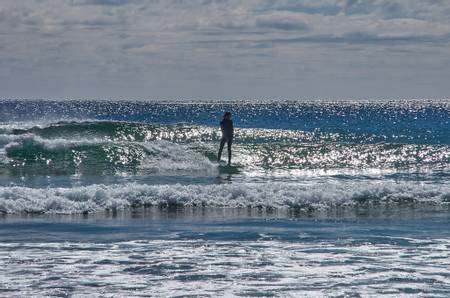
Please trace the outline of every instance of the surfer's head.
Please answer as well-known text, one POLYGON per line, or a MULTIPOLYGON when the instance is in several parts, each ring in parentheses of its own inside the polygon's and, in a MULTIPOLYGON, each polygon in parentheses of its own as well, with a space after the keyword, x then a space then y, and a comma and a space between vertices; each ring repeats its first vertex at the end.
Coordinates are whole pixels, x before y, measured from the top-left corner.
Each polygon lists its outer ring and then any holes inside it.
POLYGON ((223 118, 226 119, 231 119, 231 113, 227 111, 227 112, 224 113, 223 118))

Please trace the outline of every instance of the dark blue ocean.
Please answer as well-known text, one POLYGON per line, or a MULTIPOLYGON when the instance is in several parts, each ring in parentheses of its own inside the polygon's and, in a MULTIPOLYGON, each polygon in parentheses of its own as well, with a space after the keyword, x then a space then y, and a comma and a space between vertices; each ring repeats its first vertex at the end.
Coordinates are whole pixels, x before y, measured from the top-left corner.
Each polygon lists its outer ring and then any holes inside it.
POLYGON ((450 100, 342 101, 262 101, 210 102, 1 100, 0 105, 0 268, 0 296, 104 296, 197 296, 206 297, 229 296, 297 296, 324 297, 408 296, 447 297, 450 293, 450 207, 450 100), (216 161, 220 137, 219 122, 225 110, 232 113, 235 130, 231 168, 216 161))

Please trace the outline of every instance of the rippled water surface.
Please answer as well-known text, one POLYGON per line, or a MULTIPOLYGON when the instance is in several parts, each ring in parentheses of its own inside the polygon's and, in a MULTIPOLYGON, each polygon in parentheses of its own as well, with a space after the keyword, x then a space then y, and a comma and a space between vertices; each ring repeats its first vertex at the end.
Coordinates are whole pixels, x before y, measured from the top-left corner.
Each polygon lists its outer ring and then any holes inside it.
POLYGON ((0 246, 0 263, 2 270, 0 293, 13 296, 51 295, 58 296, 185 296, 189 295, 206 297, 229 296, 311 296, 361 296, 414 297, 418 295, 444 297, 450 294, 450 277, 448 272, 450 252, 450 244, 448 226, 450 218, 445 210, 420 210, 410 209, 377 211, 370 213, 342 212, 309 214, 252 212, 214 209, 193 209, 168 211, 148 209, 147 211, 123 214, 76 217, 10 217, 1 219, 0 234, 3 240, 0 246))
POLYGON ((77 101, 29 101, 3 100, 0 104, 0 264, 0 296, 103 296, 107 297, 128 296, 329 296, 356 297, 374 296, 447 297, 450 293, 449 267, 450 139, 450 102, 445 100, 383 101, 251 102, 200 103, 77 101), (217 125, 224 111, 232 111, 235 128, 232 168, 215 162, 221 132, 217 125))

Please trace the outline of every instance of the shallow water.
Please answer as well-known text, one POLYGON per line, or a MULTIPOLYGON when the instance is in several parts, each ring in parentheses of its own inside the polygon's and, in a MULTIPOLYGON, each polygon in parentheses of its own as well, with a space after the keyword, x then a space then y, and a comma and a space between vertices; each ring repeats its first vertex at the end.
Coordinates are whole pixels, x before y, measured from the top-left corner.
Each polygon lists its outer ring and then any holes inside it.
POLYGON ((16 296, 44 295, 71 296, 101 295, 108 297, 127 296, 256 296, 381 296, 424 296, 445 297, 450 293, 450 276, 448 272, 450 252, 449 230, 450 214, 446 210, 403 208, 397 211, 387 210, 369 213, 341 210, 326 213, 304 214, 280 212, 268 213, 254 210, 192 209, 167 210, 151 208, 122 213, 79 216, 7 216, 1 219, 0 230, 0 265, 3 269, 0 287, 1 295, 16 296))

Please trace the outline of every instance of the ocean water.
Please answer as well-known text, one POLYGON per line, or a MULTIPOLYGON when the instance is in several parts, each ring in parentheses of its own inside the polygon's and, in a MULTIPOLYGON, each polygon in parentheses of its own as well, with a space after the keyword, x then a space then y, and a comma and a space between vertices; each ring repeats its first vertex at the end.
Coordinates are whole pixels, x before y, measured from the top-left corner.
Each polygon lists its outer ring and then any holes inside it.
POLYGON ((104 296, 205 296, 312 297, 421 296, 446 297, 450 295, 450 183, 450 100, 247 102, 175 102, 4 100, 0 102, 0 268, 0 296, 104 296), (219 122, 224 111, 232 111, 235 129, 232 168, 215 162, 220 136, 219 122))

